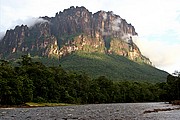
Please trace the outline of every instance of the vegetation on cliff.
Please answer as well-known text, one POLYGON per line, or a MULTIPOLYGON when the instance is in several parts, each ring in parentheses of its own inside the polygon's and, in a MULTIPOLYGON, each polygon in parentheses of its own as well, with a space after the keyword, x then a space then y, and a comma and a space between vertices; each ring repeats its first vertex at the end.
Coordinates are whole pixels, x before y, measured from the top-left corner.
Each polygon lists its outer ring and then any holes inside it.
POLYGON ((73 103, 79 103, 83 104, 90 103, 101 103, 124 102, 136 102, 159 101, 170 100, 178 98, 180 92, 179 89, 179 77, 168 76, 168 82, 158 83, 154 84, 145 82, 116 81, 110 80, 103 76, 95 78, 90 78, 87 74, 83 73, 67 72, 60 66, 56 67, 48 67, 39 62, 33 62, 31 58, 25 55, 26 56, 22 56, 21 60, 18 62, 19 66, 14 67, 7 62, 8 61, 1 60, 0 67, 0 105, 7 105, 22 104, 26 102, 40 102, 73 103), (172 90, 175 84, 175 90, 172 90), (173 81, 175 77, 176 81, 173 81))
POLYGON ((120 16, 116 15, 111 12, 99 11, 93 14, 84 7, 71 7, 68 9, 66 9, 62 12, 56 13, 55 17, 40 17, 41 21, 30 27, 26 25, 17 26, 13 29, 7 31, 5 35, 0 42, 0 58, 8 60, 13 59, 18 59, 21 55, 25 54, 29 54, 32 56, 47 57, 51 58, 53 57, 60 58, 68 55, 74 52, 79 51, 83 51, 91 53, 93 52, 97 52, 106 54, 110 54, 114 53, 128 58, 134 61, 140 61, 147 64, 151 65, 152 64, 150 60, 142 55, 137 45, 135 45, 131 36, 136 36, 137 34, 134 27, 126 22, 126 20, 121 18, 120 16))
POLYGON ((121 56, 114 54, 104 54, 96 52, 92 53, 91 53, 80 51, 62 58, 60 61, 62 68, 69 71, 84 72, 91 76, 91 77, 96 78, 100 76, 105 76, 109 79, 114 80, 119 80, 124 81, 122 80, 135 81, 144 81, 153 83, 158 82, 165 82, 168 74, 167 72, 160 70, 150 65, 140 62, 134 62, 122 56, 121 56))

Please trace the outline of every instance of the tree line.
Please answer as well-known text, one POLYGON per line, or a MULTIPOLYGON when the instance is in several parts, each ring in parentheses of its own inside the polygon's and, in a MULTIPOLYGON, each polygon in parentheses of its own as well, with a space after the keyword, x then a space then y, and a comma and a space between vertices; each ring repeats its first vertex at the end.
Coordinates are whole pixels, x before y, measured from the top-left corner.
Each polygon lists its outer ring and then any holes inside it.
POLYGON ((157 83, 140 82, 126 81, 113 81, 108 79, 104 76, 101 76, 95 79, 90 78, 87 74, 83 73, 69 72, 65 71, 61 66, 53 67, 48 67, 44 65, 40 62, 33 62, 31 58, 26 55, 23 55, 18 63, 18 66, 13 66, 8 62, 4 60, 0 60, 0 105, 14 105, 23 104, 27 102, 40 102, 71 103, 78 104, 101 103, 113 103, 136 102, 141 102, 164 101, 169 101, 173 100, 180 99, 180 75, 178 71, 175 75, 167 75, 167 82, 157 83))

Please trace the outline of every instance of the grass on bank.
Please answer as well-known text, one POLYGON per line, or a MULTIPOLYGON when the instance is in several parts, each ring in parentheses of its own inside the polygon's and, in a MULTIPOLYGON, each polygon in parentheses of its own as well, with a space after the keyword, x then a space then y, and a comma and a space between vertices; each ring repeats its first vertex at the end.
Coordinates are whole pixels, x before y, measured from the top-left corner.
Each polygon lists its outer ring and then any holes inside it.
POLYGON ((60 106, 69 106, 74 104, 60 103, 39 103, 29 102, 24 104, 27 106, 32 107, 47 107, 60 106))
POLYGON ((27 102, 28 103, 17 105, 1 105, 0 103, 0 108, 25 108, 40 107, 48 107, 63 106, 68 106, 77 105, 75 104, 61 103, 41 103, 27 102))
POLYGON ((67 106, 76 105, 74 104, 60 103, 41 103, 27 102, 27 103, 19 105, 0 105, 0 108, 24 108, 39 107, 48 107, 63 106, 67 106))

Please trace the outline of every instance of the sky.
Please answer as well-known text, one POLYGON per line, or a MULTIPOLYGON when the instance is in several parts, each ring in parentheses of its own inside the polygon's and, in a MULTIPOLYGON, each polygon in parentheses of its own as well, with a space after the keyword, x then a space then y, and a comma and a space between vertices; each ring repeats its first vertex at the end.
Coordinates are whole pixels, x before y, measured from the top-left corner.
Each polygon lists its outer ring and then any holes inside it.
POLYGON ((56 12, 62 11, 72 6, 83 6, 87 8, 90 12, 94 13, 100 10, 109 11, 113 11, 113 13, 119 15, 121 18, 126 19, 127 22, 132 24, 135 28, 138 34, 138 38, 134 38, 134 42, 138 45, 143 55, 147 56, 152 61, 154 66, 162 70, 172 73, 176 70, 180 71, 180 10, 180 0, 0 0, 0 37, 2 38, 5 33, 6 29, 13 29, 17 25, 27 24, 28 26, 33 25, 37 18, 41 16, 45 16, 54 17, 56 12))

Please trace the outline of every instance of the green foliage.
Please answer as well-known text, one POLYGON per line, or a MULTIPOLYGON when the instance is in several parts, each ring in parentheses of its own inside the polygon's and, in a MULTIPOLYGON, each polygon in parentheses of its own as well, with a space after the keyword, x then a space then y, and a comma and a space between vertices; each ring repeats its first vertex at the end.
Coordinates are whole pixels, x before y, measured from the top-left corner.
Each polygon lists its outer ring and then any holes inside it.
POLYGON ((34 100, 33 101, 37 103, 46 103, 47 102, 44 98, 37 96, 39 97, 34 98, 34 100))
POLYGON ((178 73, 174 75, 176 76, 170 75, 168 75, 167 78, 167 92, 170 94, 167 95, 169 100, 171 101, 174 100, 180 100, 180 79, 179 72, 176 72, 178 73))
POLYGON ((59 37, 58 38, 58 47, 60 48, 66 43, 69 41, 72 41, 70 42, 74 41, 75 38, 81 34, 84 34, 80 32, 79 33, 73 34, 69 35, 71 34, 65 34, 59 37))
POLYGON ((98 53, 91 53, 79 52, 68 56, 61 59, 60 62, 63 68, 70 71, 75 71, 80 72, 82 71, 90 75, 90 76, 95 78, 99 76, 105 76, 109 79, 116 80, 125 80, 138 81, 157 82, 165 82, 166 80, 166 76, 169 75, 165 72, 157 69, 149 65, 141 63, 136 63, 124 57, 118 55, 114 55, 114 54, 109 55, 98 53))
POLYGON ((17 80, 17 75, 13 67, 12 67, 8 64, 6 63, 8 62, 3 61, 0 66, 0 100, 1 104, 17 104, 21 103, 22 99, 22 92, 21 94, 22 86, 22 80, 21 82, 18 78, 17 80))
POLYGON ((23 66, 31 65, 32 63, 32 59, 27 55, 22 55, 21 58, 23 60, 18 63, 23 66))
MULTIPOLYGON (((30 57, 26 56, 22 56, 19 62, 19 66, 14 67, 10 65, 8 61, 1 61, 0 64, 0 105, 6 105, 23 104, 27 102, 32 102, 45 103, 43 102, 70 103, 82 104, 93 103, 98 103, 135 102, 159 101, 168 100, 167 96, 170 91, 170 97, 178 98, 177 95, 176 90, 179 90, 179 86, 176 86, 179 80, 179 78, 171 76, 168 76, 168 80, 167 83, 157 83, 155 84, 143 82, 125 81, 113 81, 104 76, 94 78, 90 78, 87 74, 83 73, 67 72, 60 66, 54 67, 48 67, 39 62, 33 62, 30 57), (175 89, 171 89, 176 85, 175 89)), ((108 58, 101 57, 97 59, 103 60, 116 56, 105 56, 108 58)), ((90 54, 89 58, 93 57, 90 54)))

